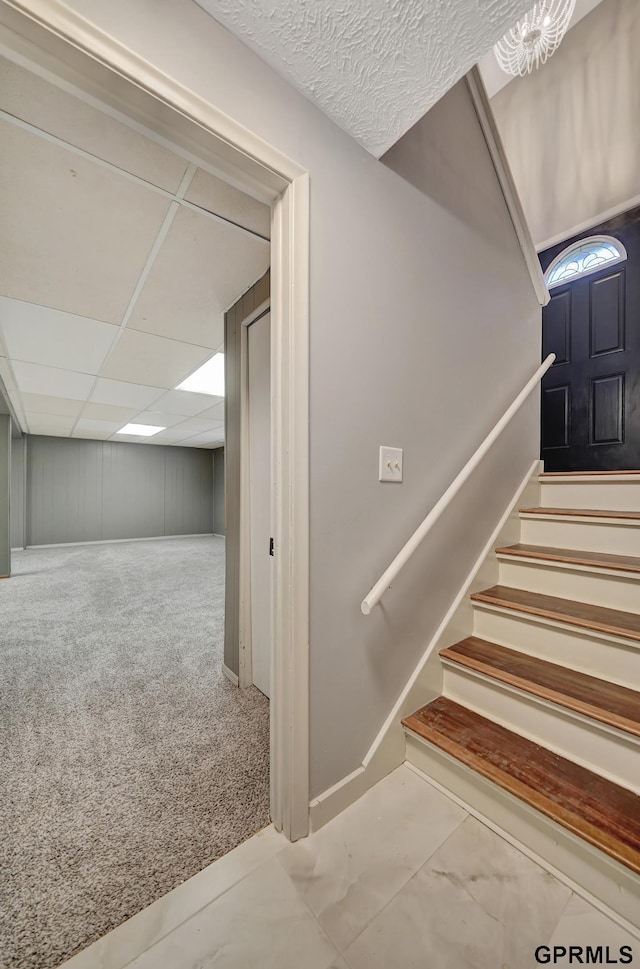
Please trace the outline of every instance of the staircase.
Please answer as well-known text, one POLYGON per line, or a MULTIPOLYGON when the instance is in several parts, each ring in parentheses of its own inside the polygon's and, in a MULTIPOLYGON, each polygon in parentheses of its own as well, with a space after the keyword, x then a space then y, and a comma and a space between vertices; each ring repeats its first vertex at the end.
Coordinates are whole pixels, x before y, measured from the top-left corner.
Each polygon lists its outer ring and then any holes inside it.
POLYGON ((640 914, 640 630, 640 472, 617 473, 548 473, 540 475, 541 507, 520 510, 520 543, 496 550, 500 584, 472 594, 473 635, 442 650, 443 694, 402 721, 407 740, 407 759, 477 811, 636 925, 640 914))

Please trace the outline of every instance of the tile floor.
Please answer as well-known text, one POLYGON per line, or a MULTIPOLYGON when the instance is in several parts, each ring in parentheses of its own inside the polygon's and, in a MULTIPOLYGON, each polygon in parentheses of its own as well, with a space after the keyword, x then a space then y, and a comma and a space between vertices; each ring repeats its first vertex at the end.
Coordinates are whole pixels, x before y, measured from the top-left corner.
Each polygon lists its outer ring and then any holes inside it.
POLYGON ((395 771, 345 812, 308 839, 291 845, 269 827, 67 962, 64 969, 246 969, 508 969, 534 969, 534 950, 541 945, 610 945, 612 959, 621 945, 631 945, 635 961, 640 961, 640 938, 635 938, 454 803, 406 765, 395 771))

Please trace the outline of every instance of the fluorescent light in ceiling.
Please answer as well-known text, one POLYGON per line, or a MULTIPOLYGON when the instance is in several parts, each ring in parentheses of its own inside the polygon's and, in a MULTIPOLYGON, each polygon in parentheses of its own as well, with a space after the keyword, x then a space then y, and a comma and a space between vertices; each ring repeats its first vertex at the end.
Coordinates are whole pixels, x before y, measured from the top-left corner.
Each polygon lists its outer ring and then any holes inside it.
POLYGON ((166 429, 165 427, 143 424, 129 423, 115 433, 119 434, 123 434, 139 436, 152 436, 166 429))
POLYGON ((217 353, 206 362, 185 380, 176 386, 175 390, 180 390, 223 397, 225 392, 224 381, 224 353, 217 353))

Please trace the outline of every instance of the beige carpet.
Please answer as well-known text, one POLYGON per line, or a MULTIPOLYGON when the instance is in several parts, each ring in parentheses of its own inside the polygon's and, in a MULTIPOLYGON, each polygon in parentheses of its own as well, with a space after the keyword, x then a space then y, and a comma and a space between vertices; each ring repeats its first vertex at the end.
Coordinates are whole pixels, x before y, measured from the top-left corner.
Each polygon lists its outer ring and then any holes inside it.
POLYGON ((0 584, 0 965, 5 969, 50 969, 167 892, 269 823, 269 702, 255 689, 239 691, 222 676, 224 541, 215 537, 21 551, 13 556, 14 577, 0 584))

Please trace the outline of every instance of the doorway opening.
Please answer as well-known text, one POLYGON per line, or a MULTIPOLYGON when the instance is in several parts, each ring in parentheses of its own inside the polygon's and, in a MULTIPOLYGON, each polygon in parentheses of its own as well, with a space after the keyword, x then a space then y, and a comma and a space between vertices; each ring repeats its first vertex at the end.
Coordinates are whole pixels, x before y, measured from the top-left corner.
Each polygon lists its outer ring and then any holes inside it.
POLYGON ((640 208, 635 208, 590 230, 541 252, 540 259, 550 291, 550 301, 543 309, 543 356, 554 351, 557 359, 542 381, 542 457, 547 471, 622 471, 640 469, 640 410, 636 404, 640 383, 640 331, 636 324, 640 311, 640 208))
MULTIPOLYGON (((64 12, 52 7, 45 24, 3 5, 1 30, 4 54, 10 59, 90 105, 98 102, 106 114, 169 149, 199 171, 203 171, 271 208, 272 265, 270 410, 271 444, 269 450, 270 478, 273 488, 270 509, 269 542, 274 553, 269 559, 273 591, 266 596, 272 631, 270 773, 271 777, 270 814, 275 826, 292 840, 306 835, 308 823, 308 679, 307 675, 308 619, 307 316, 308 186, 306 172, 199 99, 143 63, 106 36, 84 36, 81 24, 67 23, 64 12)), ((240 555, 238 577, 239 599, 245 606, 250 589, 245 574, 251 571, 245 556, 240 555)), ((162 783, 163 769, 159 763, 158 783, 162 783)), ((249 440, 241 436, 243 449, 249 440)))

